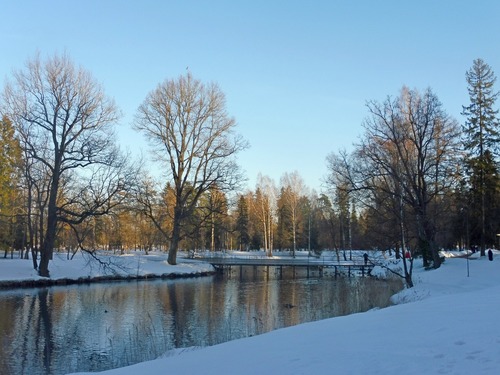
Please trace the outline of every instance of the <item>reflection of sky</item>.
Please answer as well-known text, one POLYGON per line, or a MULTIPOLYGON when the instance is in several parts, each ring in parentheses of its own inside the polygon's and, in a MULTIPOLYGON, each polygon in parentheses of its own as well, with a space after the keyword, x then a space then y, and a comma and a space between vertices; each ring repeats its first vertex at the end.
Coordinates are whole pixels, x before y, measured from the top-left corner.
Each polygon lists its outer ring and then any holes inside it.
POLYGON ((364 278, 336 279, 290 279, 266 278, 265 272, 257 271, 256 275, 233 275, 227 281, 210 277, 179 280, 109 283, 20 291, 0 294, 0 327, 3 331, 0 352, 0 373, 15 373, 46 374, 50 372, 55 374, 79 371, 96 371, 130 364, 155 358, 175 347, 205 346, 252 335, 287 326, 368 309, 385 304, 395 288, 387 288, 387 284, 364 278))

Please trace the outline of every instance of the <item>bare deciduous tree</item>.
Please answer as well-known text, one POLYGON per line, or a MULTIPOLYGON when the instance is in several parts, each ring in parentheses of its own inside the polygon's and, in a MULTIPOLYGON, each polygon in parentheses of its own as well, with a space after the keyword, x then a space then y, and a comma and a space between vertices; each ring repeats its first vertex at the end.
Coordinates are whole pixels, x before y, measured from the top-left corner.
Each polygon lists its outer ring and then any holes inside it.
POLYGON ((274 182, 270 177, 259 174, 257 180, 257 184, 256 193, 254 201, 255 209, 261 223, 264 236, 264 249, 266 252, 267 256, 272 257, 273 246, 274 224, 276 208, 276 188, 274 182))
POLYGON ((359 149, 360 155, 371 161, 371 171, 383 177, 390 177, 391 183, 386 185, 392 189, 397 198, 409 205, 413 212, 420 249, 424 258, 424 264, 428 261, 432 261, 435 268, 440 267, 440 258, 435 242, 436 231, 433 212, 430 211, 431 203, 452 183, 457 164, 456 151, 458 124, 444 112, 436 95, 429 89, 422 94, 417 91, 403 88, 400 96, 394 100, 388 99, 382 104, 374 102, 368 104, 370 116, 365 123, 365 138, 359 149))
POLYGON ((354 189, 365 193, 364 197, 373 202, 380 201, 381 195, 393 200, 394 215, 398 217, 401 227, 401 240, 405 242, 404 221, 409 219, 402 216, 407 206, 411 212, 419 248, 423 256, 425 266, 431 262, 434 267, 440 267, 439 253, 435 242, 436 228, 434 219, 439 203, 439 197, 453 184, 458 163, 456 150, 458 129, 457 123, 444 112, 436 95, 429 89, 422 94, 417 91, 403 88, 399 97, 393 99, 389 98, 382 103, 372 101, 368 103, 369 116, 364 123, 365 133, 360 143, 355 147, 354 162, 349 163, 347 157, 333 158, 330 167, 333 172, 348 180, 354 189))
POLYGON ((44 166, 37 169, 47 171, 50 183, 48 183, 46 224, 41 243, 41 257, 38 271, 41 276, 49 276, 48 266, 53 253, 58 225, 62 221, 75 225, 83 221, 90 216, 107 212, 113 204, 120 199, 124 181, 125 164, 114 144, 113 130, 112 125, 119 119, 119 113, 113 101, 105 95, 101 86, 86 70, 76 67, 67 55, 55 55, 42 62, 39 55, 28 61, 25 69, 15 72, 12 81, 7 83, 4 89, 2 111, 12 120, 21 136, 25 153, 34 164, 44 166))
POLYGON ((134 128, 144 133, 155 147, 156 156, 167 164, 175 193, 174 215, 168 260, 169 264, 176 264, 177 251, 182 235, 183 224, 192 214, 200 197, 216 185, 220 190, 232 189, 243 181, 234 157, 237 153, 247 147, 246 142, 234 132, 236 124, 235 120, 227 115, 225 96, 218 86, 212 83, 206 85, 195 79, 190 73, 173 80, 166 80, 150 93, 138 110, 134 128))
POLYGON ((151 222, 164 239, 169 240, 172 229, 174 199, 172 199, 172 188, 168 185, 162 190, 158 183, 154 179, 146 175, 141 177, 141 181, 137 184, 133 190, 134 204, 132 209, 143 215, 151 222))
POLYGON ((295 257, 296 250, 297 244, 297 228, 300 204, 300 201, 303 196, 307 194, 305 184, 302 178, 297 171, 290 173, 286 173, 282 176, 281 181, 282 188, 289 189, 288 194, 284 194, 284 197, 289 209, 291 215, 292 235, 292 256, 295 257))

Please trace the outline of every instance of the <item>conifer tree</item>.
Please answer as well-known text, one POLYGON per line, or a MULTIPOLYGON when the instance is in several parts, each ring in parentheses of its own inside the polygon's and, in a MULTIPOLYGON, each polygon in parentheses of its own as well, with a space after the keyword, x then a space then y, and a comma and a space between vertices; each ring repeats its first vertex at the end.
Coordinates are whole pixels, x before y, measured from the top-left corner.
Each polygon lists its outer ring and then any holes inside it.
POLYGON ((16 169, 19 165, 19 161, 21 157, 21 151, 19 143, 15 137, 12 123, 5 115, 0 121, 0 214, 7 205, 12 201, 11 191, 15 187, 11 185, 14 181, 14 177, 16 169))
POLYGON ((0 245, 10 246, 13 239, 13 221, 15 217, 16 196, 18 195, 18 186, 19 169, 21 158, 21 149, 18 141, 15 135, 14 128, 10 120, 4 115, 0 120, 0 245))
POLYGON ((249 230, 249 210, 247 200, 242 194, 239 198, 237 206, 236 231, 238 232, 238 238, 239 250, 247 250, 249 243, 250 239, 249 230))
POLYGON ((485 256, 487 219, 486 206, 493 202, 487 202, 487 196, 492 195, 487 192, 487 173, 492 170, 496 171, 495 160, 487 155, 496 153, 498 147, 500 124, 497 116, 499 111, 494 106, 499 93, 493 90, 496 77, 490 66, 480 58, 473 61, 473 66, 466 73, 466 78, 470 100, 470 104, 463 107, 462 115, 466 117, 464 128, 464 146, 467 153, 466 162, 470 182, 477 182, 470 185, 471 194, 477 196, 471 200, 479 203, 479 220, 480 234, 481 256, 485 256))

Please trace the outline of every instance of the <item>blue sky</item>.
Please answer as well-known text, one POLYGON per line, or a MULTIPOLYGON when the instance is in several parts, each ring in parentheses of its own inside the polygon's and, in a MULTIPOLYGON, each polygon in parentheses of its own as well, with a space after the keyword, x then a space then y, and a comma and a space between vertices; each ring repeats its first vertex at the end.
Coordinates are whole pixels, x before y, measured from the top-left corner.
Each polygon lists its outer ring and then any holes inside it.
POLYGON ((327 173, 325 158, 329 153, 344 148, 349 150, 362 132, 361 123, 367 115, 366 100, 383 100, 389 95, 397 95, 403 85, 423 90, 430 86, 438 96, 447 112, 462 123, 461 106, 468 104, 465 75, 475 58, 481 57, 500 75, 500 1, 271 1, 160 1, 142 0, 30 1, 2 1, 2 19, 0 23, 0 83, 39 51, 43 57, 66 51, 76 63, 89 70, 103 85, 107 94, 114 98, 124 115, 118 127, 119 139, 123 146, 137 154, 142 150, 147 154, 148 144, 130 128, 134 113, 150 91, 163 81, 186 73, 187 67, 198 80, 217 82, 226 95, 228 112, 237 120, 239 132, 249 141, 251 147, 239 155, 239 163, 246 172, 249 188, 254 188, 258 172, 270 176, 278 184, 283 173, 298 171, 309 187, 322 190, 321 180, 327 173))

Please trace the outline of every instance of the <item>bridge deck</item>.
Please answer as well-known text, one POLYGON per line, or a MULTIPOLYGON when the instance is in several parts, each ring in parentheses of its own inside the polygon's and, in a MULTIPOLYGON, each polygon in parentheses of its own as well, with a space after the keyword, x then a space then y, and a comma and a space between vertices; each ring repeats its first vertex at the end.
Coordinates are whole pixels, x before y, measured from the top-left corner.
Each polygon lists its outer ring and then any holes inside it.
POLYGON ((207 262, 211 264, 217 269, 231 268, 232 266, 277 267, 295 267, 316 268, 321 270, 325 268, 333 268, 336 274, 340 273, 341 270, 346 270, 350 276, 351 271, 361 271, 362 275, 369 274, 373 267, 373 265, 350 261, 341 262, 315 258, 314 257, 280 258, 228 257, 204 257, 195 259, 207 262))

